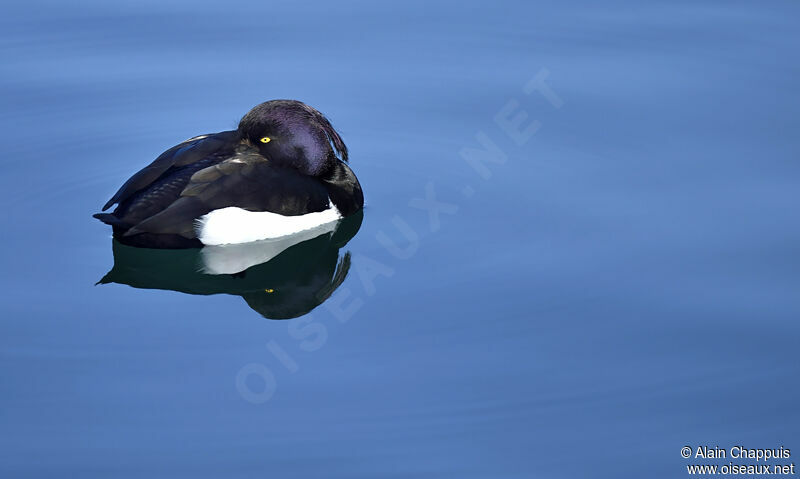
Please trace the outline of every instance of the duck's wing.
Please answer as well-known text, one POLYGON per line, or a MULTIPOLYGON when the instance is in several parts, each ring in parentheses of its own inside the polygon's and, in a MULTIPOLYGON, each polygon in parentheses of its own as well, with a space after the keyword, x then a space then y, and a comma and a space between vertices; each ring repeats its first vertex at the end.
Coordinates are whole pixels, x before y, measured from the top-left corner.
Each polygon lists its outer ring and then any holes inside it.
POLYGON ((287 216, 296 216, 328 209, 330 202, 327 187, 318 179, 304 175, 292 169, 276 167, 261 155, 250 152, 243 152, 217 164, 208 167, 194 173, 178 199, 161 212, 142 221, 128 230, 125 237, 143 233, 162 234, 174 234, 196 239, 195 220, 212 211, 233 206, 249 211, 265 211, 287 216))
POLYGON ((238 138, 236 130, 197 136, 189 139, 165 151, 150 164, 129 178, 103 207, 103 212, 114 204, 123 202, 137 192, 147 187, 167 173, 171 168, 185 166, 197 162, 221 150, 233 147, 238 138))

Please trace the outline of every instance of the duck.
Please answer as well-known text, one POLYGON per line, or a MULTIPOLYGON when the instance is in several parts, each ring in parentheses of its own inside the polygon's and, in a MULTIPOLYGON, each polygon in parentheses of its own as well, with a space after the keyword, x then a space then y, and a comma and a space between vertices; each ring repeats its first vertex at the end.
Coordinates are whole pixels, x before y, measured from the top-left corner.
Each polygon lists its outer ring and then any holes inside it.
POLYGON ((125 245, 152 248, 189 248, 217 245, 239 244, 278 238, 317 228, 321 225, 337 222, 362 210, 365 201, 361 185, 348 163, 348 149, 341 137, 326 117, 316 109, 298 100, 270 100, 256 106, 241 118, 237 129, 192 137, 166 150, 153 161, 129 178, 94 217, 112 227, 113 237, 125 245), (111 213, 104 212, 115 205, 111 213))

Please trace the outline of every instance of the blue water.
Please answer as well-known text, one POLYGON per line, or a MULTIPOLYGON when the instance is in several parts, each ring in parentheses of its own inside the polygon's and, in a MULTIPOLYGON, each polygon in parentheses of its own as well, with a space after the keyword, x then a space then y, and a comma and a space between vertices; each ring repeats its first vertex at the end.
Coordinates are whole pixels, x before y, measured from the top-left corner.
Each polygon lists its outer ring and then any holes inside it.
MULTIPOLYGON (((681 446, 800 447, 800 353, 800 224, 797 213, 800 92, 800 9, 795 2, 513 2, 503 6, 478 2, 403 2, 390 7, 372 2, 254 3, 234 6, 221 2, 34 2, 6 5, 0 24, 1 223, 0 376, 0 476, 105 478, 376 477, 688 477, 681 446), (165 149, 190 136, 233 128, 247 109, 270 98, 298 98, 326 113, 346 140, 367 200, 360 231, 332 256, 334 264, 348 255, 349 273, 327 302, 289 321, 267 320, 224 283, 215 294, 188 294, 163 271, 135 289, 120 282, 96 285, 115 265, 109 228, 91 218, 123 181, 165 149)), ((135 256, 133 264, 174 264, 135 256)))

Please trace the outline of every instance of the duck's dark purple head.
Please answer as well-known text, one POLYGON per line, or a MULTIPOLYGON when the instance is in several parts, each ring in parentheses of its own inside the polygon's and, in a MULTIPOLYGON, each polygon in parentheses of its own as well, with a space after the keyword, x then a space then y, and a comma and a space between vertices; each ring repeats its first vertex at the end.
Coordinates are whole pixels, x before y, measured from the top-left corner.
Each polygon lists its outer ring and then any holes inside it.
POLYGON ((322 176, 331 170, 338 158, 346 162, 348 153, 344 143, 327 118, 314 108, 295 100, 272 100, 256 106, 241 119, 238 128, 242 137, 258 148, 265 157, 279 165, 295 168, 310 176, 322 176))

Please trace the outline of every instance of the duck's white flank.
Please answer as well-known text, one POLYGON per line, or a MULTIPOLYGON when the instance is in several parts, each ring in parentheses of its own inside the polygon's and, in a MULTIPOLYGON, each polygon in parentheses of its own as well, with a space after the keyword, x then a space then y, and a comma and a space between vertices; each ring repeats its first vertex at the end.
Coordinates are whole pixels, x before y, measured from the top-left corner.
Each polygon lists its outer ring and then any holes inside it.
POLYGON ((335 205, 329 202, 329 208, 323 211, 294 216, 285 216, 270 212, 252 212, 236 207, 228 207, 212 211, 196 220, 195 226, 198 238, 204 245, 236 244, 282 237, 315 228, 321 225, 337 221, 343 217, 335 205))
POLYGON ((207 245, 200 250, 202 262, 201 271, 206 274, 216 275, 223 274, 234 274, 245 270, 252 266, 266 263, 287 249, 301 242, 312 239, 325 234, 330 234, 336 230, 339 222, 331 222, 292 235, 274 239, 268 239, 242 244, 214 245, 207 245))

